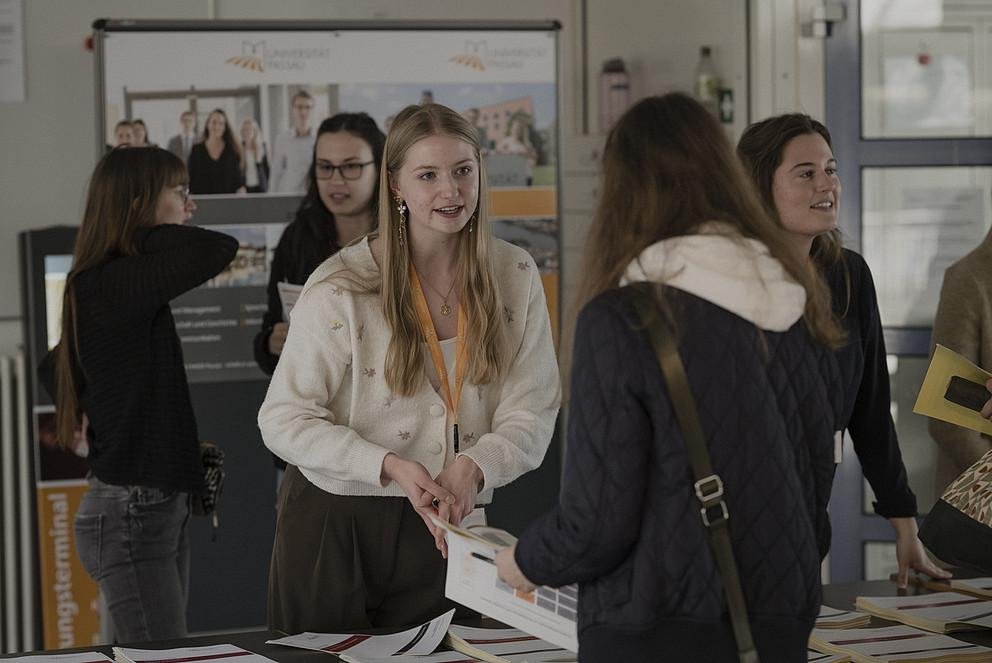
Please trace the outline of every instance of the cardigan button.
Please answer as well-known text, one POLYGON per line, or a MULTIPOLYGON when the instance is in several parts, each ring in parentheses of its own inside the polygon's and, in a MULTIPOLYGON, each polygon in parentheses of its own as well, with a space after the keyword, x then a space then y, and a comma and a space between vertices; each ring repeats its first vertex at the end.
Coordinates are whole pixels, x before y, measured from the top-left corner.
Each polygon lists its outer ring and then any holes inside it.
POLYGON ((432 404, 429 409, 429 413, 434 417, 440 417, 445 414, 445 410, 443 406, 436 404, 432 404))
POLYGON ((442 445, 438 442, 433 442, 430 447, 430 451, 434 454, 440 454, 442 451, 442 445))

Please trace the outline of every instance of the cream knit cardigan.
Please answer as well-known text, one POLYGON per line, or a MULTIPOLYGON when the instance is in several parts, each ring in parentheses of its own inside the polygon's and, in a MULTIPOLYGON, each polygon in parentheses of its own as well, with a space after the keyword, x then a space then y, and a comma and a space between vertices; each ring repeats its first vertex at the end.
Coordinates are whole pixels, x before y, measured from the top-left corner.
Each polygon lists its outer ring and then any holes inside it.
MULTIPOLYGON (((325 282, 325 278, 345 265, 360 278, 378 280, 379 272, 366 239, 339 252, 320 265, 308 280, 292 312, 288 337, 257 419, 266 446, 289 463, 297 466, 308 480, 321 489, 339 495, 405 496, 395 481, 383 486, 380 480, 383 458, 390 452, 423 464, 433 477, 455 459, 451 427, 446 404, 425 375, 417 392, 408 398, 391 393, 384 378, 384 365, 390 332, 382 313, 378 295, 355 294, 339 284, 325 282)), ((542 282, 534 260, 524 251, 501 240, 493 240, 495 273, 503 299, 510 363, 500 384, 475 385, 465 381, 459 407, 460 455, 469 456, 481 469, 485 480, 477 502, 490 503, 493 490, 540 466, 552 435, 560 402, 560 381, 542 282)))

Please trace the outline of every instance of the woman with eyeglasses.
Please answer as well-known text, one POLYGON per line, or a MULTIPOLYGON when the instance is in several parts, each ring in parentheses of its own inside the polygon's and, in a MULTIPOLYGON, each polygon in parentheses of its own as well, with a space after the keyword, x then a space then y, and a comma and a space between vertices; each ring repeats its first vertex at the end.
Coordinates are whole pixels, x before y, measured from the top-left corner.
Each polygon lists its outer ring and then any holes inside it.
POLYGON ((190 188, 193 194, 221 194, 242 193, 246 191, 243 171, 244 155, 240 142, 236 139, 225 112, 218 107, 208 115, 203 132, 203 140, 192 147, 188 162, 190 178, 190 188))
POLYGON ((168 302, 220 273, 235 256, 239 244, 233 237, 186 224, 197 206, 189 196, 187 168, 173 153, 156 147, 109 151, 99 162, 91 178, 85 208, 64 290, 60 342, 53 353, 58 441, 66 446, 87 417, 89 486, 75 517, 75 540, 80 561, 106 598, 117 641, 134 642, 185 637, 189 570, 187 527, 191 494, 203 490, 204 472, 199 453, 199 439, 188 387, 181 345, 168 302))
MULTIPOLYGON (((307 176, 307 191, 292 222, 285 229, 276 248, 271 265, 268 289, 268 309, 263 318, 261 331, 254 338, 254 355, 259 367, 270 376, 275 369, 288 333, 289 323, 284 317, 278 286, 280 282, 303 285, 318 265, 345 246, 375 228, 379 185, 379 171, 386 137, 367 113, 339 113, 323 121, 319 126, 311 164, 307 176)), ((285 463, 274 456, 275 465, 280 469, 285 468, 285 463)))

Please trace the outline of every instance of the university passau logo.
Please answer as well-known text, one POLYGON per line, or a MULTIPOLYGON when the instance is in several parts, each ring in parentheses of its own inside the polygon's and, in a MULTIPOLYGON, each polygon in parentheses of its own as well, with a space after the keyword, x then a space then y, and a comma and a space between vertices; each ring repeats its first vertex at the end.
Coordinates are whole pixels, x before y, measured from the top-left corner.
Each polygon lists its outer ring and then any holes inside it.
POLYGON ((487 42, 484 40, 479 41, 465 40, 464 52, 451 58, 448 61, 484 72, 486 68, 483 58, 486 54, 487 50, 487 42))
POLYGON ((241 55, 229 58, 225 62, 231 64, 250 70, 260 72, 264 72, 263 58, 265 53, 265 40, 256 42, 242 41, 242 51, 241 55))
POLYGON ((450 62, 480 71, 493 70, 519 70, 527 67, 534 63, 547 59, 551 54, 549 48, 544 46, 490 46, 487 40, 465 40, 462 53, 449 58, 450 62))

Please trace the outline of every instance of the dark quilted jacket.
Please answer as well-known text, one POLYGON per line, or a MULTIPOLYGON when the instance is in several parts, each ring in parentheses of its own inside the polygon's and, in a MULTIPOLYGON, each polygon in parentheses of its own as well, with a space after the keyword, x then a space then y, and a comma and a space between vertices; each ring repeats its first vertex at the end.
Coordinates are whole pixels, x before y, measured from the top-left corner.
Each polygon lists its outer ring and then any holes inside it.
MULTIPOLYGON (((628 300, 628 289, 603 293, 587 305, 579 317, 574 355, 565 470, 558 506, 529 527, 519 541, 515 558, 525 575, 536 583, 554 586, 580 582, 579 617, 580 661, 737 661, 734 639, 727 619, 721 581, 700 516, 684 444, 655 356, 628 300)), ((821 600, 819 563, 831 540, 826 510, 834 468, 832 439, 842 402, 836 356, 814 342, 800 322, 784 333, 761 332, 750 322, 693 295, 670 288, 665 292, 678 326, 679 348, 696 401, 715 470, 725 482, 733 545, 762 663, 806 660, 806 642, 821 600)))

